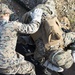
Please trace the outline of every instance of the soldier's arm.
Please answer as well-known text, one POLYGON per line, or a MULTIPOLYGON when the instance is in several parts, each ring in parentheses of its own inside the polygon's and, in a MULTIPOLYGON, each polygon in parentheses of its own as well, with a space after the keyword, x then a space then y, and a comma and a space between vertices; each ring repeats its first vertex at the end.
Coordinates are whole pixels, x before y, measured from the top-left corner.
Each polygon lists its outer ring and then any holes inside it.
POLYGON ((21 33, 32 34, 36 32, 39 28, 40 27, 40 23, 37 21, 30 21, 32 22, 28 24, 24 24, 17 22, 19 23, 17 23, 19 27, 18 26, 18 31, 21 33))
POLYGON ((31 34, 35 33, 39 28, 40 26, 42 14, 43 13, 42 9, 36 8, 38 9, 36 9, 32 12, 30 12, 30 17, 31 15, 32 21, 28 24, 23 24, 18 22, 17 24, 18 26, 18 31, 22 33, 31 34))

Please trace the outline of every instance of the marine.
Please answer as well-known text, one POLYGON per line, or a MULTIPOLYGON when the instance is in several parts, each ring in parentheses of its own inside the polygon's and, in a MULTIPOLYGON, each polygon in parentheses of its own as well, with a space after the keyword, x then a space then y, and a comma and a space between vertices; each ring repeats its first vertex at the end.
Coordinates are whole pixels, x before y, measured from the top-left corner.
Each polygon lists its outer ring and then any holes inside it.
POLYGON ((15 73, 21 74, 25 74, 36 75, 35 70, 35 68, 33 64, 28 61, 25 60, 24 56, 17 52, 15 50, 18 36, 17 35, 18 33, 31 34, 35 33, 39 28, 40 26, 41 21, 42 11, 41 9, 35 9, 32 13, 31 11, 32 15, 31 13, 32 17, 32 21, 28 24, 24 24, 17 21, 9 21, 10 16, 12 13, 13 12, 9 9, 8 5, 4 4, 5 3, 0 3, 0 73, 5 74, 17 74, 15 73))
MULTIPOLYGON (((71 67, 73 63, 73 59, 71 54, 71 50, 67 50, 67 51, 64 49, 70 42, 67 44, 66 44, 67 42, 65 36, 64 38, 65 34, 61 28, 62 24, 62 22, 61 24, 57 18, 57 13, 55 9, 55 5, 54 0, 47 0, 44 4, 40 4, 35 7, 35 8, 30 11, 32 11, 37 8, 39 8, 43 10, 43 13, 41 25, 39 29, 36 33, 32 34, 31 36, 35 42, 36 46, 36 49, 34 54, 34 58, 40 62, 44 66, 54 71, 59 72, 63 72, 65 68, 66 69, 67 69, 71 67), (57 30, 55 29, 57 26, 57 30), (49 64, 50 66, 50 67, 48 66, 49 64), (65 39, 65 43, 64 41, 65 39), (51 42, 52 40, 52 44, 51 42)), ((25 14, 23 20, 24 23, 25 21, 26 23, 27 19, 25 19, 25 15, 27 17, 28 15, 28 21, 29 19, 29 12, 25 14)), ((67 35, 71 33, 69 33, 68 32, 66 37, 69 36, 67 35)))

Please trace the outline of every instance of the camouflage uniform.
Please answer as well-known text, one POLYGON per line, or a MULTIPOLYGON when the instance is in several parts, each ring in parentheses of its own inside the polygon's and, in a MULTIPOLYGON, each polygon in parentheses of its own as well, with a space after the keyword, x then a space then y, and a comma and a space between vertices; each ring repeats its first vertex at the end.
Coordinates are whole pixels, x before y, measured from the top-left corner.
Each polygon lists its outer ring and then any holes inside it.
MULTIPOLYGON (((46 0, 46 2, 42 4, 37 5, 35 8, 30 11, 34 11, 34 9, 39 8, 43 10, 43 18, 44 20, 47 16, 51 16, 49 17, 52 18, 56 16, 57 16, 57 12, 56 12, 54 0, 46 0)), ((27 12, 27 14, 28 14, 28 13, 27 12)), ((25 14, 25 16, 26 16, 26 15, 25 14)), ((26 19, 26 18, 25 17, 25 19, 26 19)), ((23 18, 23 20, 24 20, 24 19, 23 18)))
MULTIPOLYGON (((32 34, 35 33, 39 29, 40 23, 41 22, 42 10, 38 9, 37 10, 34 10, 34 12, 32 13, 33 17, 32 17, 32 21, 29 24, 23 24, 17 21, 12 21, 11 22, 10 21, 8 22, 8 20, 1 17, 2 15, 6 17, 5 14, 9 14, 10 15, 11 13, 10 13, 10 10, 7 5, 1 3, 0 5, 1 5, 1 11, 0 11, 0 73, 4 73, 4 74, 15 74, 15 73, 18 73, 18 74, 30 74, 30 75, 37 75, 35 74, 35 67, 33 66, 34 65, 29 62, 28 61, 24 60, 24 56, 21 55, 21 54, 20 54, 15 51, 15 48, 16 48, 17 38, 19 37, 17 35, 18 33, 32 34), (36 14, 38 12, 39 14, 36 14), (36 17, 39 16, 39 18, 36 17), (41 11, 39 12, 39 10, 41 11), (40 14, 41 13, 41 15, 40 14)), ((9 17, 9 16, 6 16, 9 17)))
POLYGON ((66 47, 70 44, 75 42, 75 32, 67 32, 69 33, 65 33, 63 37, 64 37, 64 46, 66 47))
POLYGON ((21 74, 31 73, 31 75, 35 75, 34 66, 29 62, 24 60, 24 57, 20 54, 15 52, 15 48, 17 39, 17 32, 26 33, 34 33, 35 31, 34 29, 33 31, 33 26, 36 30, 37 27, 38 30, 39 26, 39 23, 35 22, 28 25, 20 23, 15 21, 16 22, 10 22, 8 23, 4 20, 1 21, 0 19, 0 71, 1 73, 10 74, 18 73, 21 74), (35 25, 36 23, 36 26, 35 25))
POLYGON ((63 37, 64 43, 64 47, 68 47, 67 46, 75 41, 75 35, 74 37, 75 33, 75 32, 73 32, 71 31, 71 27, 70 22, 67 17, 63 17, 60 19, 61 23, 61 28, 63 32, 63 37))
POLYGON ((71 49, 72 53, 71 52, 73 59, 74 64, 75 62, 75 32, 67 32, 69 33, 64 33, 64 37, 63 35, 64 41, 64 47, 68 47, 66 48, 70 47, 68 48, 71 49))
POLYGON ((75 62, 75 32, 71 32, 71 28, 70 21, 69 22, 68 18, 64 17, 61 19, 62 26, 61 26, 63 31, 64 31, 63 39, 64 41, 64 47, 66 47, 70 49, 71 49, 72 53, 71 53, 73 58, 74 64, 75 62))
MULTIPOLYGON (((45 45, 48 43, 48 40, 46 33, 44 33, 45 31, 44 30, 45 26, 48 26, 47 25, 48 24, 45 25, 45 22, 44 22, 47 18, 48 16, 50 20, 51 19, 53 19, 56 15, 57 17, 57 13, 56 13, 54 0, 48 0, 44 3, 46 4, 41 4, 37 6, 32 10, 30 11, 32 11, 37 8, 41 8, 43 10, 42 23, 41 22, 42 26, 41 24, 42 27, 40 27, 39 31, 34 34, 31 35, 35 42, 36 46, 35 55, 34 53, 34 58, 38 60, 39 62, 40 60, 40 63, 47 61, 45 60, 48 59, 49 55, 50 57, 51 51, 54 51, 54 53, 52 54, 56 55, 54 54, 58 53, 56 56, 55 55, 54 61, 57 63, 54 65, 61 66, 63 65, 65 70, 65 68, 70 68, 73 63, 73 58, 72 60, 71 52, 66 52, 68 51, 65 52, 62 47, 61 49, 60 46, 59 46, 61 42, 55 45, 53 46, 55 47, 51 46, 50 45, 47 49, 45 45), (44 44, 45 39, 41 38, 44 36, 46 38, 47 38, 46 42, 44 44), (59 49, 54 48, 57 47, 59 49), (59 52, 58 54, 59 51, 60 49, 60 54, 59 52), (69 56, 66 55, 69 54, 69 56), (43 33, 45 34, 40 34, 43 33), (46 56, 46 59, 45 58, 46 56), (69 58, 71 59, 68 59, 69 58)), ((49 31, 47 30, 52 30, 48 28, 50 27, 47 27, 46 31, 48 32, 49 31)), ((23 15, 25 16, 28 15, 29 16, 28 12, 27 14, 23 15)), ((23 20, 25 20, 24 22, 27 22, 25 21, 27 20, 23 18, 23 20)), ((60 28, 60 32, 62 32, 63 33, 61 29, 60 28)), ((48 34, 52 34, 51 33, 50 31, 49 32, 48 34)), ((54 60, 53 59, 49 58, 50 60, 54 60)), ((60 26, 56 20, 55 23, 56 21, 59 26, 60 26)), ((65 36, 63 34, 60 36, 65 36)), ((52 26, 54 23, 52 25, 52 23, 51 21, 52 26)), ((63 39, 62 40, 63 42, 63 39)))

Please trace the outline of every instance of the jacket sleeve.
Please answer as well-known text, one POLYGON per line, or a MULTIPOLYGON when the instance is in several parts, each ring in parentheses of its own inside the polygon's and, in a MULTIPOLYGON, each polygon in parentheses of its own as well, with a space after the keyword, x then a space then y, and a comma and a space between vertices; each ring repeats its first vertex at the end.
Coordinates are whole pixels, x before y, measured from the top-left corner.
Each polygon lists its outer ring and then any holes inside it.
POLYGON ((40 23, 36 21, 32 21, 28 24, 23 24, 19 22, 17 24, 18 26, 17 31, 21 32, 19 33, 31 34, 32 34, 38 31, 39 27, 40 27, 40 23))

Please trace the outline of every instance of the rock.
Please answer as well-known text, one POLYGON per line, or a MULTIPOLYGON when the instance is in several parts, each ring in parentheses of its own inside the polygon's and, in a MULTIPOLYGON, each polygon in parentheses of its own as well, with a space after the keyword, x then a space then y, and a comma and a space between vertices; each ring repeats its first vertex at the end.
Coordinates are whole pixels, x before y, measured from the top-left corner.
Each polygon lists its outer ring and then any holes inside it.
POLYGON ((33 8, 37 5, 45 2, 47 0, 18 0, 24 3, 27 8, 32 9, 33 8))

